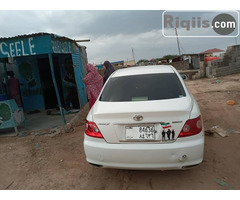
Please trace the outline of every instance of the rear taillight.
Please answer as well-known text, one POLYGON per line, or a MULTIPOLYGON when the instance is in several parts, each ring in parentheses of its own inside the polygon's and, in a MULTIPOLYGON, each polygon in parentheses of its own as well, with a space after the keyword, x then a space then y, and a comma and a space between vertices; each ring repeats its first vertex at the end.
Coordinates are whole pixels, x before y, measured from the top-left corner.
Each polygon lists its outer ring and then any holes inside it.
POLYGON ((195 135, 201 132, 202 130, 202 125, 201 116, 198 117, 193 119, 187 120, 180 133, 178 137, 185 137, 195 135))
POLYGON ((103 138, 103 137, 100 131, 95 123, 93 122, 86 121, 86 127, 85 134, 89 136, 99 138, 103 138))

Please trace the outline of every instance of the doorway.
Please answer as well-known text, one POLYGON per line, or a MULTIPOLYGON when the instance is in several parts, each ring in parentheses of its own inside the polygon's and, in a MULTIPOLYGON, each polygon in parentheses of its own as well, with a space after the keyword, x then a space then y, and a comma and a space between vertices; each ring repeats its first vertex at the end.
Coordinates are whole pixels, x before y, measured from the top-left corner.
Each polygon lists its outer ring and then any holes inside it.
MULTIPOLYGON (((44 99, 45 105, 45 109, 49 109, 58 108, 58 103, 56 94, 52 78, 49 60, 47 56, 46 58, 39 58, 38 61, 38 65, 41 83, 42 87, 42 91, 44 99)), ((55 76, 59 94, 60 96, 61 103, 63 106, 64 101, 62 84, 60 68, 58 58, 57 56, 53 56, 53 63, 55 76)))

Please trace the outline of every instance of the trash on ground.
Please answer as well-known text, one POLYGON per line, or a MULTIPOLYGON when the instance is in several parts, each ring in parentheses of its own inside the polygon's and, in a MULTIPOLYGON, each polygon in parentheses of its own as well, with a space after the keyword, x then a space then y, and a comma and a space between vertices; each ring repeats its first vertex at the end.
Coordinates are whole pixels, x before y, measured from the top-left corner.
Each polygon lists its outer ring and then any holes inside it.
POLYGON ((37 142, 35 145, 35 148, 39 148, 40 146, 37 142))
POLYGON ((212 134, 216 133, 221 136, 224 137, 225 137, 229 136, 228 132, 220 127, 218 126, 214 126, 209 130, 205 130, 205 135, 214 135, 212 134))
POLYGON ((230 185, 228 183, 220 179, 215 179, 215 182, 224 187, 228 187, 230 185))
POLYGON ((235 101, 233 100, 228 100, 227 103, 229 105, 234 105, 235 103, 235 101))
POLYGON ((240 131, 237 131, 233 129, 226 131, 230 134, 234 133, 239 134, 240 134, 240 131))
POLYGON ((209 129, 210 130, 205 130, 205 135, 208 136, 214 136, 212 135, 216 132, 213 132, 213 131, 209 129))
POLYGON ((229 189, 233 189, 235 188, 226 182, 220 179, 215 179, 215 182, 219 184, 221 186, 225 187, 229 187, 229 189))

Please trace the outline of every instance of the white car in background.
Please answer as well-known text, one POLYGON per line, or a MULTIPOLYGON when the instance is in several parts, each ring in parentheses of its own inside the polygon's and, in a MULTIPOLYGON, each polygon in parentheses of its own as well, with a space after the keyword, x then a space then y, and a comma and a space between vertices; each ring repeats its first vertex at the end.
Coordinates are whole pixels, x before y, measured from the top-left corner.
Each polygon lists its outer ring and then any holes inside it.
POLYGON ((166 65, 159 65, 155 66, 134 67, 115 71, 109 78, 101 92, 97 100, 87 116, 86 127, 84 139, 84 148, 87 162, 96 166, 108 168, 133 169, 154 169, 159 170, 182 169, 193 167, 201 163, 203 159, 204 143, 204 130, 200 111, 196 101, 187 89, 181 77, 174 67, 166 65))

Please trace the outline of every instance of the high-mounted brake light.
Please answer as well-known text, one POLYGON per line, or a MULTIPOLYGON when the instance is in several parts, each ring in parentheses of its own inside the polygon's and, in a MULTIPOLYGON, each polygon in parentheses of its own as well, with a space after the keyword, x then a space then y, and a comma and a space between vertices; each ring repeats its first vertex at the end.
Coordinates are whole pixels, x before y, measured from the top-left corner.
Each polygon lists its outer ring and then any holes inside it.
POLYGON ((86 121, 86 127, 85 134, 89 136, 99 138, 103 138, 103 137, 100 131, 95 123, 93 122, 86 121))
POLYGON ((202 125, 201 116, 198 117, 193 119, 187 120, 180 133, 178 137, 185 137, 195 135, 201 132, 202 130, 202 125))

